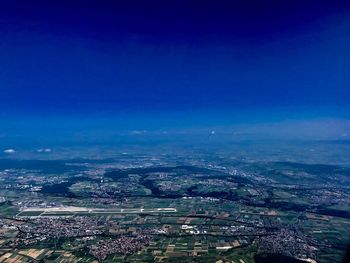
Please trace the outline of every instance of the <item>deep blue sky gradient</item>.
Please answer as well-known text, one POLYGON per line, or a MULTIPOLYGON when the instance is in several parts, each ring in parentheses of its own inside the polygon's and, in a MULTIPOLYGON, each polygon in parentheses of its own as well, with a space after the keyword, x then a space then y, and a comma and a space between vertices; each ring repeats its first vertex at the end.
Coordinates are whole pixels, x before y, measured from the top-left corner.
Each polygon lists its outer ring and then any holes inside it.
POLYGON ((159 125, 171 126, 172 118, 185 119, 185 122, 174 121, 176 126, 191 125, 228 124, 232 121, 253 118, 263 121, 275 117, 281 119, 336 118, 349 118, 350 111, 350 1, 298 1, 190 1, 23 1, 13 0, 0 3, 0 113, 3 125, 9 119, 32 118, 38 120, 58 117, 61 121, 67 118, 107 118, 111 116, 120 116, 120 123, 133 117, 135 121, 129 127, 147 126, 142 118, 153 118, 152 126, 157 126, 155 119, 164 119, 159 125))

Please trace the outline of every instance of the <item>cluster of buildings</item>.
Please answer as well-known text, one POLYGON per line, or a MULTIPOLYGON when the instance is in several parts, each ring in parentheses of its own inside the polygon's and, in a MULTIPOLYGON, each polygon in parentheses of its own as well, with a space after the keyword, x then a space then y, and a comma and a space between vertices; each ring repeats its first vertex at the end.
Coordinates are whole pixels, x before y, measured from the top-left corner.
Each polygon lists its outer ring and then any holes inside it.
POLYGON ((17 242, 20 244, 27 245, 34 244, 38 242, 50 239, 66 238, 75 237, 94 236, 103 234, 105 230, 104 224, 100 222, 96 218, 92 217, 74 217, 68 218, 46 217, 41 217, 29 220, 24 223, 17 226, 19 233, 17 237, 17 242))
POLYGON ((99 260, 103 260, 107 258, 108 255, 113 254, 131 255, 132 254, 143 249, 144 247, 148 245, 151 240, 151 237, 152 236, 140 233, 135 233, 137 234, 126 236, 122 236, 112 239, 101 240, 94 244, 89 247, 89 253, 99 260))
POLYGON ((287 256, 303 259, 316 259, 316 254, 317 248, 312 245, 317 241, 315 241, 309 237, 305 236, 301 231, 293 227, 286 227, 284 228, 280 228, 274 235, 270 235, 262 236, 257 239, 257 242, 260 252, 281 254, 287 256))

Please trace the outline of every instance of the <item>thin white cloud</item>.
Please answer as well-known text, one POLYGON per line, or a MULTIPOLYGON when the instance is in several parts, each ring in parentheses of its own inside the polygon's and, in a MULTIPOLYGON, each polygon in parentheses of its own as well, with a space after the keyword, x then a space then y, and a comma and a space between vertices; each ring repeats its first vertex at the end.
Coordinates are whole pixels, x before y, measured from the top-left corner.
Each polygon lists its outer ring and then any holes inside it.
POLYGON ((16 150, 14 149, 5 149, 3 152, 7 154, 11 154, 16 153, 16 150))
POLYGON ((39 153, 48 153, 52 152, 52 149, 48 148, 41 148, 36 151, 39 153))
POLYGON ((145 130, 135 130, 130 133, 133 135, 141 135, 147 133, 147 131, 145 130))

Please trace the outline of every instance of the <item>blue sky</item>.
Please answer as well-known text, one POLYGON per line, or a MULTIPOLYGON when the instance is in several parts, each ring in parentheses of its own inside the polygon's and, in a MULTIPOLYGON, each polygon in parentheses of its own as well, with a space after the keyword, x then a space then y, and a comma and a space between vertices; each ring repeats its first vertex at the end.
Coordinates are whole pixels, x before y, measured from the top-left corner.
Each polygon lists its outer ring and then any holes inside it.
POLYGON ((51 127, 73 127, 69 123, 81 124, 81 128, 99 126, 105 119, 104 130, 115 119, 111 127, 130 129, 160 129, 224 126, 245 123, 324 119, 348 119, 350 111, 350 4, 344 1, 132 1, 46 1, 22 1, 14 0, 0 5, 0 110, 2 133, 24 133, 46 123, 51 127))

